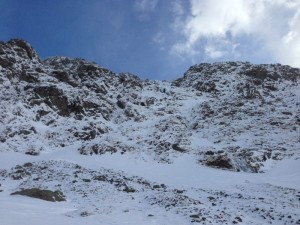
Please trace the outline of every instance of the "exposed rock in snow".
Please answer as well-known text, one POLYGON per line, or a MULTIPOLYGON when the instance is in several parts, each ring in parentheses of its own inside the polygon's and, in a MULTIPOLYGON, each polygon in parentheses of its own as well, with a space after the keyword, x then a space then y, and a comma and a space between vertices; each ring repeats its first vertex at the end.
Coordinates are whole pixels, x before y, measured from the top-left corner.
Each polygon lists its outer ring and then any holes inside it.
POLYGON ((214 165, 215 159, 228 158, 225 168, 237 171, 259 172, 267 159, 281 159, 285 157, 298 157, 299 107, 299 84, 300 70, 279 64, 269 65, 253 65, 246 62, 231 62, 193 65, 180 79, 170 82, 141 80, 137 76, 127 73, 116 74, 109 70, 81 59, 74 59, 63 57, 54 57, 41 61, 36 53, 28 43, 17 39, 1 44, 1 62, 8 62, 1 65, 1 133, 2 151, 38 152, 71 145, 77 141, 81 141, 83 146, 78 149, 81 154, 105 152, 102 147, 95 151, 97 143, 104 143, 116 152, 125 150, 146 152, 162 162, 169 162, 180 153, 203 155, 208 149, 216 152, 214 157, 203 157, 199 160, 206 165, 214 165), (204 138, 210 142, 204 146, 200 140, 204 138), (87 150, 91 144, 94 150, 87 150))
POLYGON ((117 74, 94 63, 77 58, 52 57, 42 61, 30 44, 22 40, 15 39, 5 43, 0 41, 0 153, 14 152, 23 153, 40 161, 29 166, 14 167, 11 171, 0 169, 0 182, 19 182, 13 191, 17 191, 23 188, 61 189, 67 198, 78 203, 82 197, 86 202, 77 215, 84 216, 113 212, 115 207, 99 206, 100 199, 108 205, 118 200, 122 206, 128 201, 132 205, 140 209, 152 205, 163 208, 172 215, 179 214, 191 222, 220 224, 229 223, 260 224, 276 221, 280 224, 290 224, 299 222, 299 201, 290 200, 300 193, 295 189, 288 189, 269 184, 234 185, 234 190, 201 189, 194 186, 178 189, 162 184, 156 184, 141 177, 133 177, 119 172, 102 169, 92 170, 67 162, 45 160, 45 156, 70 149, 85 161, 85 156, 100 158, 108 154, 116 154, 128 155, 143 161, 152 161, 158 165, 168 165, 185 156, 190 156, 199 168, 210 167, 230 173, 266 173, 282 160, 300 160, 299 128, 300 124, 300 69, 278 64, 264 65, 255 65, 245 62, 204 63, 192 66, 181 78, 174 81, 159 81, 141 80, 138 76, 128 73, 117 74), (283 213, 279 207, 271 206, 273 200, 288 207, 283 213), (254 191, 260 189, 261 196, 254 191), (147 205, 138 206, 140 201, 147 205))
POLYGON ((63 198, 63 193, 59 191, 54 191, 54 192, 50 190, 43 190, 36 188, 32 188, 30 189, 23 189, 23 190, 12 193, 10 194, 13 195, 22 195, 26 196, 40 199, 48 201, 56 202, 65 201, 64 196, 63 198))

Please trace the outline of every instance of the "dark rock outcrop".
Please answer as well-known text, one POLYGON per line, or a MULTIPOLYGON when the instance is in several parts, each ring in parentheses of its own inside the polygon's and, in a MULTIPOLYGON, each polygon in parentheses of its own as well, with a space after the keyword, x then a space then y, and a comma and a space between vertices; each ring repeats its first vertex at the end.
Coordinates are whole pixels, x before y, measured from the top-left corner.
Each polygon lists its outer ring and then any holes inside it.
POLYGON ((26 189, 12 193, 10 194, 13 195, 22 195, 30 197, 53 202, 57 202, 66 201, 62 192, 60 191, 54 191, 54 192, 50 190, 44 190, 36 188, 32 188, 30 189, 26 189))

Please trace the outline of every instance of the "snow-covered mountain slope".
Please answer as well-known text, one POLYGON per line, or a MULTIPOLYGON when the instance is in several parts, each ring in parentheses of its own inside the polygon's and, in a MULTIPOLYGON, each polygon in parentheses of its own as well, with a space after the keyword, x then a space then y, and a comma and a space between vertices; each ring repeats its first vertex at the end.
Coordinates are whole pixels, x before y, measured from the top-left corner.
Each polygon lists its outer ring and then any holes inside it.
MULTIPOLYGON (((6 43, 0 42, 0 187, 0 215, 9 224, 17 224, 18 219, 10 218, 18 212, 17 218, 24 219, 28 218, 22 210, 30 214, 38 221, 41 211, 36 204, 45 209, 43 216, 57 218, 48 224, 113 224, 188 224, 195 221, 204 224, 263 224, 267 223, 284 224, 300 224, 300 140, 299 136, 300 114, 300 69, 279 65, 255 65, 245 62, 229 62, 209 64, 199 64, 191 67, 180 79, 173 81, 158 81, 142 80, 130 73, 117 74, 96 64, 78 58, 54 57, 42 61, 32 47, 25 41, 15 39, 6 43), (59 190, 65 194, 68 203, 48 203, 9 194, 24 188, 35 188, 59 190), (7 207, 10 213, 3 213, 7 207)), ((36 224, 29 219, 28 224, 36 224)))

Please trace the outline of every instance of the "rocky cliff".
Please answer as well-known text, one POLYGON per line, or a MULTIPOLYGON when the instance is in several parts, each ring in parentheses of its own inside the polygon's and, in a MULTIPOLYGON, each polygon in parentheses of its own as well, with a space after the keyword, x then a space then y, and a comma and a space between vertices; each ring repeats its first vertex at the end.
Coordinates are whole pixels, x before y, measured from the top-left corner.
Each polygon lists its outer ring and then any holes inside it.
POLYGON ((161 162, 172 163, 173 159, 183 154, 192 154, 199 159, 199 164, 237 171, 258 172, 264 170, 264 164, 268 159, 276 160, 299 157, 299 127, 300 123, 299 104, 299 87, 300 69, 278 64, 266 65, 253 65, 247 62, 229 62, 193 65, 180 79, 172 81, 160 81, 142 80, 133 74, 125 73, 117 74, 94 63, 77 58, 55 57, 41 60, 34 49, 25 41, 14 39, 6 43, 0 42, 0 76, 1 126, 0 131, 1 151, 16 151, 34 155, 40 152, 74 145, 80 154, 98 155, 107 152, 145 152, 161 162))
POLYGON ((142 80, 138 76, 128 73, 115 73, 94 63, 79 58, 55 57, 41 60, 35 50, 26 41, 14 39, 5 43, 0 41, 0 214, 3 221, 21 220, 28 224, 40 217, 43 222, 51 223, 82 224, 83 220, 88 224, 224 224, 300 224, 299 204, 300 190, 299 176, 300 144, 299 132, 300 120, 300 69, 278 64, 266 65, 255 65, 245 62, 204 63, 192 66, 182 77, 173 81, 142 80), (51 205, 15 195, 24 195, 56 202, 58 196, 67 202, 51 205))

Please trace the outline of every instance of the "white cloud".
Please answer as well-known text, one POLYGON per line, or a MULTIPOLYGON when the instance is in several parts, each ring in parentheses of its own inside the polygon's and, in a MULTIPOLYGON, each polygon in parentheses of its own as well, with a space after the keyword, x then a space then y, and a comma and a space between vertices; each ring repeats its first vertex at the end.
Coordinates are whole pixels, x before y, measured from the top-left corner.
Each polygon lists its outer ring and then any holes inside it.
POLYGON ((224 55, 226 53, 222 52, 224 51, 216 50, 214 46, 206 46, 205 48, 205 52, 209 57, 213 59, 218 58, 224 55))
POLYGON ((160 44, 164 44, 165 42, 165 38, 163 34, 161 33, 163 32, 159 32, 153 37, 153 41, 156 43, 160 44))
POLYGON ((152 41, 160 46, 160 48, 159 46, 160 50, 164 51, 166 50, 165 46, 165 42, 166 42, 164 34, 161 32, 157 32, 159 33, 156 33, 152 39, 152 41))
POLYGON ((185 9, 184 9, 182 0, 176 0, 172 2, 171 3, 171 8, 174 14, 178 16, 183 15, 185 11, 185 9))
POLYGON ((138 11, 143 12, 147 12, 155 10, 156 6, 157 6, 158 0, 136 0, 134 4, 135 9, 138 11))
POLYGON ((159 0, 135 0, 134 5, 133 4, 134 10, 138 13, 138 17, 140 21, 150 20, 151 18, 151 14, 156 11, 158 3, 159 0))
POLYGON ((270 54, 270 61, 276 61, 294 66, 300 66, 300 0, 258 0, 254 1, 244 0, 190 0, 190 13, 182 21, 182 15, 179 15, 180 21, 175 19, 173 27, 182 38, 172 46, 171 52, 181 56, 194 57, 203 54, 213 59, 224 57, 233 58, 233 55, 238 55, 235 45, 245 49, 251 49, 250 43, 244 42, 246 37, 254 39, 252 42, 259 42, 270 54), (199 43, 204 43, 202 47, 199 43))
POLYGON ((278 56, 281 61, 286 64, 289 64, 293 66, 297 66, 300 67, 300 6, 292 19, 289 23, 289 29, 286 35, 282 37, 282 44, 281 46, 277 46, 277 52, 279 52, 278 56))
POLYGON ((249 23, 249 9, 239 0, 220 1, 218 0, 201 1, 191 0, 191 13, 192 15, 188 18, 185 31, 188 37, 188 41, 192 44, 198 39, 203 36, 225 36, 228 30, 235 32, 245 26, 249 23))

